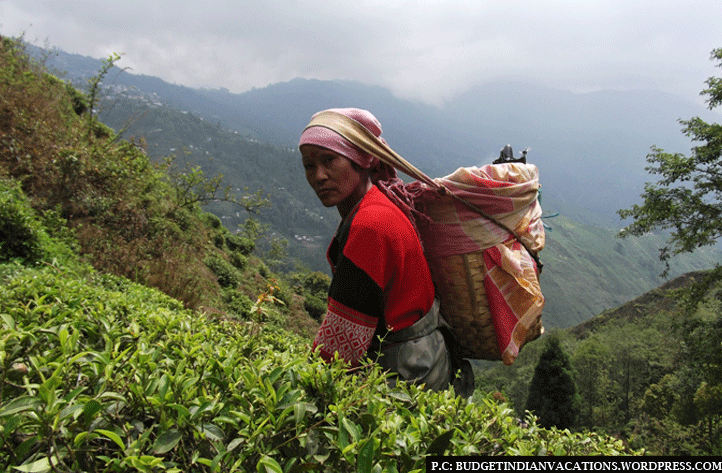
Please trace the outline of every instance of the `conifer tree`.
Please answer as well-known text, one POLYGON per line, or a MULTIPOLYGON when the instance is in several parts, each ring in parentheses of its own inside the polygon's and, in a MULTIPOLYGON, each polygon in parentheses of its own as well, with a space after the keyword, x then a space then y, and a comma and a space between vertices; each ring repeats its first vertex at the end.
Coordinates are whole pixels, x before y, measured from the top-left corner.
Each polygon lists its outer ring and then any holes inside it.
POLYGON ((571 371, 571 367, 568 355, 562 349, 559 341, 555 336, 548 339, 547 345, 538 362, 529 389, 526 406, 526 410, 530 411, 539 418, 539 424, 546 428, 556 427, 562 429, 569 428, 574 424, 578 409, 577 392, 571 371))

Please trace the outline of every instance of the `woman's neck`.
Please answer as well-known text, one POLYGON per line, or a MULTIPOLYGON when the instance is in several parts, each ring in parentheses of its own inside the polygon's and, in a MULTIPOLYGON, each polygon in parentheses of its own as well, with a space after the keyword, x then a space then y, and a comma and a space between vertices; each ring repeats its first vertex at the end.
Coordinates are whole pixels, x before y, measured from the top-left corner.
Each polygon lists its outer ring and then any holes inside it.
POLYGON ((342 219, 345 219, 350 214, 353 209, 363 198, 366 194, 373 186, 369 178, 359 184, 351 195, 337 205, 337 209, 342 219))

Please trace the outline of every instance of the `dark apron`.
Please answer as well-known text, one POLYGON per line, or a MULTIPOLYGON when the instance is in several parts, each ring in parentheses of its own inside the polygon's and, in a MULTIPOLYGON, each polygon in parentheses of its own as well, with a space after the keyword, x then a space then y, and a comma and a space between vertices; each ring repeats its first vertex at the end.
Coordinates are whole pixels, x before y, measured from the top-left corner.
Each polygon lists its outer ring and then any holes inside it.
POLYGON ((377 361, 383 369, 392 372, 387 382, 394 388, 398 379, 421 385, 425 385, 425 389, 436 391, 447 389, 453 384, 457 394, 466 397, 470 396, 474 391, 473 374, 469 361, 454 358, 446 344, 453 344, 453 336, 445 326, 439 312, 439 302, 435 299, 431 310, 412 326, 393 332, 386 332, 380 345, 375 342, 369 354, 379 354, 377 361), (461 368, 461 377, 457 377, 457 372, 461 368))

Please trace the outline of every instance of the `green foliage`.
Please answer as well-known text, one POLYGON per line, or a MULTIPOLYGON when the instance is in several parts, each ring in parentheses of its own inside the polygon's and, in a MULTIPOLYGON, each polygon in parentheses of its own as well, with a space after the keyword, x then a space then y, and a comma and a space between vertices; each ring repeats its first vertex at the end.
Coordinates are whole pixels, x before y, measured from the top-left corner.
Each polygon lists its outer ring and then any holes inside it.
POLYGON ((72 105, 73 109, 78 116, 82 115, 89 110, 89 100, 83 93, 79 91, 68 82, 66 85, 66 92, 70 98, 72 105))
MULTIPOLYGON (((644 202, 618 212, 621 217, 634 219, 621 235, 640 235, 657 229, 670 230, 670 240, 660 251, 660 260, 667 262, 671 254, 690 253, 700 248, 713 245, 722 237, 722 125, 706 123, 698 117, 680 121, 685 135, 698 144, 692 148, 690 157, 679 153, 668 153, 654 146, 648 156, 649 172, 660 176, 658 183, 648 183, 642 196, 644 202)), ((695 451, 718 454, 722 447, 719 442, 721 412, 717 404, 722 388, 719 381, 722 371, 718 354, 721 341, 719 291, 715 286, 722 278, 722 266, 717 261, 715 269, 696 279, 695 284, 678 294, 682 316, 678 323, 679 335, 684 339, 683 352, 684 368, 677 371, 674 377, 666 378, 660 383, 652 384, 645 394, 644 410, 657 416, 661 413, 652 407, 656 398, 666 405, 672 404, 671 411, 663 418, 667 425, 692 425, 700 440, 693 445, 695 451), (707 319, 701 316, 711 304, 715 308, 707 319), (669 388, 673 384, 677 388, 676 392, 669 388)), ((708 97, 709 108, 713 109, 722 103, 722 79, 711 77, 706 82, 709 87, 701 92, 708 97)), ((722 68, 722 48, 711 51, 711 58, 722 68)), ((662 450, 670 450, 668 443, 659 442, 662 450)))
POLYGON ((608 412, 607 405, 610 399, 609 393, 612 388, 612 383, 608 371, 612 358, 612 348, 595 337, 591 337, 582 343, 574 352, 572 360, 574 369, 576 373, 576 383, 581 400, 578 420, 580 424, 592 428, 601 423, 597 420, 600 412, 608 412))
POLYGON ((220 285, 225 288, 237 288, 240 284, 242 277, 242 275, 237 268, 221 257, 216 255, 212 255, 207 257, 204 261, 207 266, 216 276, 220 285))
MULTIPOLYGON (((338 222, 338 213, 333 209, 324 209, 303 178, 298 152, 252 141, 243 135, 189 113, 184 113, 172 107, 149 104, 130 97, 115 95, 105 108, 109 112, 101 114, 103 121, 116 129, 122 128, 127 120, 134 116, 143 116, 129 128, 127 133, 146 137, 148 155, 156 162, 162 162, 170 152, 177 154, 176 171, 185 171, 198 165, 206 176, 225 176, 216 196, 221 196, 230 183, 232 192, 257 195, 273 204, 263 208, 259 218, 270 228, 265 233, 287 239, 289 255, 300 259, 315 270, 328 270, 321 243, 327 241, 326 236, 332 234, 338 222), (309 244, 294 238, 294 234, 312 236, 315 240, 309 244)), ((234 203, 219 200, 207 202, 203 208, 223 218, 224 225, 233 230, 243 225, 249 213, 234 203)), ((242 196, 238 202, 246 203, 242 196)), ((264 253, 270 249, 263 246, 264 253)))
POLYGON ((238 252, 242 255, 248 256, 252 253, 255 247, 255 241, 252 239, 247 237, 236 235, 229 234, 225 236, 225 243, 228 249, 234 252, 238 252))
POLYGON ((98 105, 102 81, 112 68, 113 70, 115 63, 122 57, 118 53, 112 52, 102 63, 100 71, 94 76, 88 80, 88 98, 86 103, 79 104, 75 93, 72 98, 73 102, 73 107, 77 114, 79 106, 87 105, 87 137, 90 142, 91 136, 102 137, 107 137, 113 133, 111 129, 101 124, 96 120, 94 120, 96 109, 98 105))
POLYGON ((226 310, 231 313, 245 319, 250 320, 251 312, 253 305, 253 301, 246 295, 233 288, 224 288, 223 293, 223 299, 226 310))
POLYGON ((253 471, 258 467, 278 465, 283 472, 298 468, 339 471, 420 471, 428 454, 545 454, 568 455, 628 453, 619 441, 590 434, 571 434, 566 431, 540 429, 534 422, 523 428, 508 407, 486 397, 477 405, 448 392, 430 393, 403 384, 393 392, 375 363, 350 372, 341 361, 328 365, 315 355, 310 358, 306 343, 293 336, 257 325, 212 321, 182 308, 181 304, 153 290, 116 277, 79 277, 47 267, 5 273, 0 287, 1 345, 0 464, 4 468, 52 465, 56 471, 253 471))
POLYGON ((318 272, 312 272, 301 278, 301 283, 304 290, 311 294, 321 297, 325 297, 328 293, 332 279, 326 274, 318 272))
POLYGON ((229 202, 243 209, 249 213, 258 213, 262 208, 270 206, 270 202, 261 189, 252 194, 246 188, 244 195, 240 198, 232 194, 230 185, 223 186, 223 174, 218 174, 213 177, 207 177, 200 165, 192 165, 186 160, 184 169, 179 169, 176 155, 170 155, 164 159, 164 168, 170 181, 175 189, 175 203, 177 208, 188 208, 200 204, 206 204, 212 202, 229 202))
MULTIPOLYGON (((193 204, 178 209, 172 198, 178 193, 162 170, 153 165, 142 149, 142 143, 116 141, 116 137, 89 112, 80 118, 74 108, 81 106, 81 94, 36 65, 11 41, 4 39, 0 51, 0 95, 2 99, 3 118, 0 122, 0 175, 19 181, 36 213, 56 221, 54 232, 74 235, 74 244, 90 263, 99 268, 161 289, 165 292, 184 301, 188 307, 213 306, 221 303, 220 288, 202 260, 216 251, 221 259, 225 250, 221 233, 220 248, 214 249, 207 245, 217 233, 203 221, 203 213, 193 204)), ((112 57, 91 84, 94 95, 89 106, 96 106, 101 79, 112 66, 112 57)), ((19 233, 25 240, 26 250, 36 244, 33 236, 19 233)), ((246 264, 241 257, 232 259, 239 268, 246 264)))
POLYGON ((230 263, 235 267, 239 269, 243 269, 246 266, 248 259, 242 252, 233 252, 228 255, 230 263))
POLYGON ((71 249, 75 243, 70 231, 65 227, 66 222, 53 210, 46 211, 39 217, 17 182, 0 178, 0 263, 15 260, 25 264, 31 264, 42 262, 53 264, 75 260, 75 256, 71 249))
POLYGON ((306 295, 304 301, 304 308, 313 319, 321 322, 327 311, 328 306, 327 299, 322 299, 316 296, 312 295, 306 295))
MULTIPOLYGON (((715 411, 713 394, 721 378, 719 348, 722 343, 720 287, 701 296, 705 299, 691 316, 681 316, 679 307, 685 302, 679 296, 698 279, 706 277, 706 273, 695 273, 676 279, 614 310, 610 310, 577 327, 552 332, 569 354, 579 399, 578 417, 574 427, 612 433, 625 439, 635 448, 644 448, 648 453, 666 455, 712 455, 719 451, 720 415, 715 411)), ((520 417, 531 394, 526 391, 544 343, 527 345, 512 366, 482 365, 476 374, 477 388, 485 392, 502 391, 520 417)))
POLYGON ((304 297, 304 308, 313 319, 320 322, 327 311, 328 297, 328 292, 330 287, 331 279, 328 275, 318 272, 310 272, 308 273, 299 273, 292 276, 292 280, 295 286, 295 292, 304 297))
MULTIPOLYGON (((660 257, 665 262, 671 254, 688 253, 700 247, 713 245, 722 235, 722 137, 722 125, 706 123, 697 116, 689 120, 679 120, 683 127, 682 132, 695 142, 704 143, 692 148, 692 153, 689 157, 679 153, 667 153, 654 145, 646 160, 651 164, 647 169, 650 173, 662 176, 656 184, 648 183, 642 196, 644 202, 618 212, 622 218, 630 218, 634 220, 621 235, 640 235, 656 229, 671 230, 671 238, 667 246, 661 248, 660 257)), ((709 108, 714 109, 722 100, 722 80, 710 77, 707 81, 709 88, 701 92, 708 97, 709 108)), ((714 49, 710 58, 719 62, 717 66, 722 66, 722 49, 714 49)))
POLYGON ((667 374, 657 383, 651 384, 646 390, 642 399, 641 408, 650 418, 659 419, 663 419, 673 412, 674 406, 678 403, 680 396, 677 390, 679 385, 679 381, 675 375, 667 374))
POLYGON ((576 418, 578 403, 576 388, 572 374, 569 358, 562 349, 559 341, 556 337, 547 338, 546 349, 542 354, 536 367, 530 386, 526 405, 526 409, 539 417, 540 424, 545 427, 569 428, 573 426, 576 418))
POLYGON ((31 262, 39 260, 44 256, 43 245, 43 240, 48 239, 44 229, 36 217, 27 199, 17 183, 0 179, 0 262, 18 258, 22 260, 31 262))

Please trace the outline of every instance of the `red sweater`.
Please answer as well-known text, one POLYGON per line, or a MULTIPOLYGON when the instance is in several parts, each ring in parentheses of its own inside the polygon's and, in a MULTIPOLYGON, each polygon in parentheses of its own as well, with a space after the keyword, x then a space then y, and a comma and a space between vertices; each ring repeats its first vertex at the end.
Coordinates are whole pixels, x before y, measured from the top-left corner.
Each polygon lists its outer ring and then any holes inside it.
POLYGON ((356 366, 366 354, 375 336, 390 331, 396 331, 414 324, 430 309, 434 299, 435 291, 428 266, 416 232, 406 216, 374 186, 341 223, 326 253, 334 275, 329 291, 328 310, 314 342, 314 347, 321 345, 320 353, 327 360, 335 354, 356 366))

